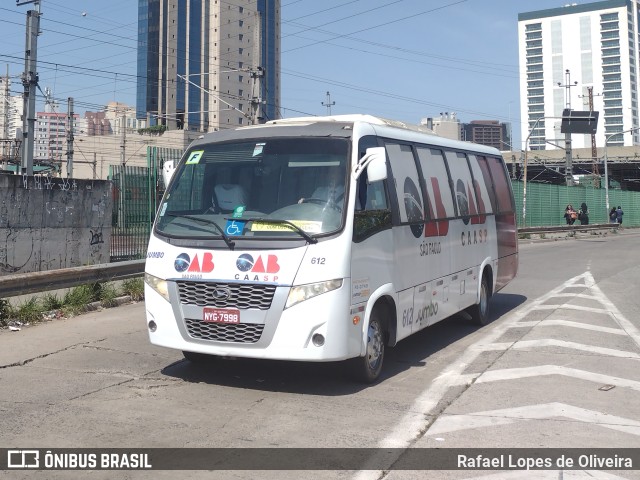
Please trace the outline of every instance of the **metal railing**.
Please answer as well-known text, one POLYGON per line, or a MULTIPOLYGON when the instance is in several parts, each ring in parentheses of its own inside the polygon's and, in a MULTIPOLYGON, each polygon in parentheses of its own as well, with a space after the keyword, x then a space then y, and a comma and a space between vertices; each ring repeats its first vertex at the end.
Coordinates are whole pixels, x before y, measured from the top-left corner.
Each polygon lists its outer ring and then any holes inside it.
POLYGON ((140 276, 144 273, 145 259, 112 263, 68 268, 45 271, 15 274, 0 277, 0 298, 8 297, 25 294, 29 294, 78 286, 84 284, 104 282, 119 280, 140 276))
POLYGON ((604 230, 613 231, 618 229, 619 224, 615 223, 608 223, 606 224, 573 225, 548 226, 526 227, 518 228, 518 234, 532 234, 576 232, 604 230))

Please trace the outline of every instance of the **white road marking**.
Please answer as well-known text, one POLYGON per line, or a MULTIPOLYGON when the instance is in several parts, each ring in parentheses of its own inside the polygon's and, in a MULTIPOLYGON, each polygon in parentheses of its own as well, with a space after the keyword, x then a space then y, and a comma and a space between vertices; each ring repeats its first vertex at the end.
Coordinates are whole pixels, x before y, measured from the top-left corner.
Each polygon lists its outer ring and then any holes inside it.
POLYGON ((636 359, 640 359, 640 354, 638 353, 607 348, 567 341, 552 339, 540 339, 536 340, 528 340, 512 342, 495 343, 491 345, 484 346, 484 350, 492 350, 519 349, 525 349, 543 347, 559 347, 583 351, 596 354, 621 358, 636 359))
POLYGON ((565 418, 579 422, 593 424, 610 429, 640 436, 640 422, 633 420, 566 404, 554 402, 554 403, 532 405, 459 415, 445 415, 438 418, 428 430, 429 435, 437 435, 475 428, 510 424, 518 421, 539 420, 550 420, 556 418, 565 418))
POLYGON ((640 330, 628 320, 604 294, 596 285, 592 289, 595 297, 597 297, 600 303, 604 304, 610 315, 633 340, 640 349, 640 330))
POLYGON ((626 336, 628 335, 626 331, 620 328, 616 328, 606 327, 565 320, 554 320, 546 319, 542 321, 528 321, 519 322, 518 327, 534 327, 557 326, 562 326, 606 333, 626 336))
POLYGON ((565 303, 563 304, 547 304, 538 306, 535 310, 569 310, 582 311, 592 313, 599 313, 603 314, 610 315, 610 313, 607 309, 601 308, 587 307, 589 306, 573 305, 565 303))
MULTIPOLYGON (((583 345, 573 342, 565 342, 552 339, 521 342, 512 342, 496 343, 510 328, 521 328, 523 324, 529 327, 531 322, 525 320, 528 314, 536 310, 545 310, 566 309, 605 314, 611 317, 636 343, 640 348, 640 331, 626 319, 597 286, 595 280, 589 271, 567 281, 516 311, 503 323, 493 326, 485 336, 465 350, 459 359, 446 368, 416 399, 408 411, 400 420, 389 434, 379 442, 379 448, 406 448, 423 435, 428 423, 428 418, 449 389, 462 384, 461 379, 473 381, 474 375, 465 375, 464 371, 485 351, 500 349, 519 348, 531 348, 541 346, 558 346, 625 358, 640 358, 639 354, 631 352, 622 352, 618 350, 583 345), (577 287, 588 289, 593 294, 587 298, 595 299, 605 305, 603 309, 564 304, 560 305, 546 305, 552 298, 562 295, 565 289, 577 287)), ((572 418, 590 422, 605 415, 599 412, 592 412, 567 405, 563 408, 573 414, 572 418)), ((353 477, 359 480, 380 478, 383 472, 372 470, 362 470, 353 477)), ((523 412, 528 410, 535 412, 539 409, 548 414, 547 405, 517 407, 523 412)), ((632 429, 632 433, 640 435, 640 422, 638 426, 628 427, 632 429)), ((439 419, 428 429, 429 435, 434 434, 433 429, 439 419)), ((606 415, 607 419, 617 418, 606 415)), ((574 294, 572 298, 583 294, 574 294)), ((617 428, 625 428, 623 424, 617 428)), ((515 419, 505 419, 511 422, 515 419)))
POLYGON ((503 369, 499 370, 490 370, 483 373, 476 379, 475 383, 482 383, 525 378, 548 375, 560 375, 589 381, 604 384, 608 384, 640 391, 640 381, 638 381, 577 369, 556 365, 543 365, 541 366, 503 369))

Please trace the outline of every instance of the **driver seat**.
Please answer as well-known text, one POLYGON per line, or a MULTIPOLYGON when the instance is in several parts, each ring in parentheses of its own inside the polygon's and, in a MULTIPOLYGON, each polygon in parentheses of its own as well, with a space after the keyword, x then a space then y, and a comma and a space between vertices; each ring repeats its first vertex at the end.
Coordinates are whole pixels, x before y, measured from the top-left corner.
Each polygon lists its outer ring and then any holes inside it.
POLYGON ((243 187, 237 184, 219 184, 214 186, 214 193, 212 201, 214 209, 226 213, 231 213, 237 206, 246 205, 246 193, 243 187))
POLYGON ((341 202, 344 196, 344 186, 340 185, 332 188, 331 186, 322 186, 315 189, 311 197, 312 198, 321 200, 330 201, 336 203, 341 202))

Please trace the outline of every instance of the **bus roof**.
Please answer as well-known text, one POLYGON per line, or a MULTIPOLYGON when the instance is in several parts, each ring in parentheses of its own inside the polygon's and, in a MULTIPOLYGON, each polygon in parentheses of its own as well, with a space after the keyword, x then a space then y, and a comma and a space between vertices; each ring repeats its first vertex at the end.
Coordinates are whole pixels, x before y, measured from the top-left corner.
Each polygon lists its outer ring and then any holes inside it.
POLYGON ((300 128, 308 127, 306 131, 313 136, 330 136, 347 138, 351 136, 354 125, 359 123, 370 125, 380 135, 395 138, 428 143, 433 145, 490 154, 501 155, 497 149, 483 145, 459 140, 454 140, 439 136, 425 126, 408 124, 404 122, 392 120, 365 114, 350 114, 346 115, 297 117, 274 120, 261 124, 247 126, 205 134, 192 144, 196 145, 216 141, 226 141, 264 136, 265 134, 277 137, 300 136, 300 128), (425 135, 430 138, 425 142, 425 135))
POLYGON ((303 123, 310 124, 320 122, 354 123, 361 122, 373 125, 388 126, 410 130, 430 134, 435 134, 432 130, 424 126, 408 124, 404 122, 382 118, 366 114, 347 114, 345 115, 324 116, 312 117, 299 117, 287 118, 270 121, 265 124, 270 125, 297 124, 303 123))

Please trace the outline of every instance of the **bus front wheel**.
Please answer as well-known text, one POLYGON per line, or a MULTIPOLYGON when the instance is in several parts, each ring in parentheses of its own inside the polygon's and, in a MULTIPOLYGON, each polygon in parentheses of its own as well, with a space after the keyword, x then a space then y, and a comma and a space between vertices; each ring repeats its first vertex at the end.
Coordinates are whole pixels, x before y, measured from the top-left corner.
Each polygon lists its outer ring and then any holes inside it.
POLYGON ((383 324, 379 316, 379 310, 374 310, 371 315, 367 335, 367 342, 365 354, 364 356, 352 359, 352 370, 355 377, 358 381, 369 384, 375 382, 379 377, 382 370, 385 350, 383 324))
POLYGON ((192 363, 197 364, 202 364, 210 362, 215 358, 214 356, 196 352, 186 351, 182 351, 184 358, 192 363))
POLYGON ((480 287, 480 296, 478 304, 473 305, 466 310, 471 317, 473 322, 478 325, 483 326, 487 324, 489 320, 489 301, 491 297, 491 288, 488 280, 487 275, 483 275, 480 287))

